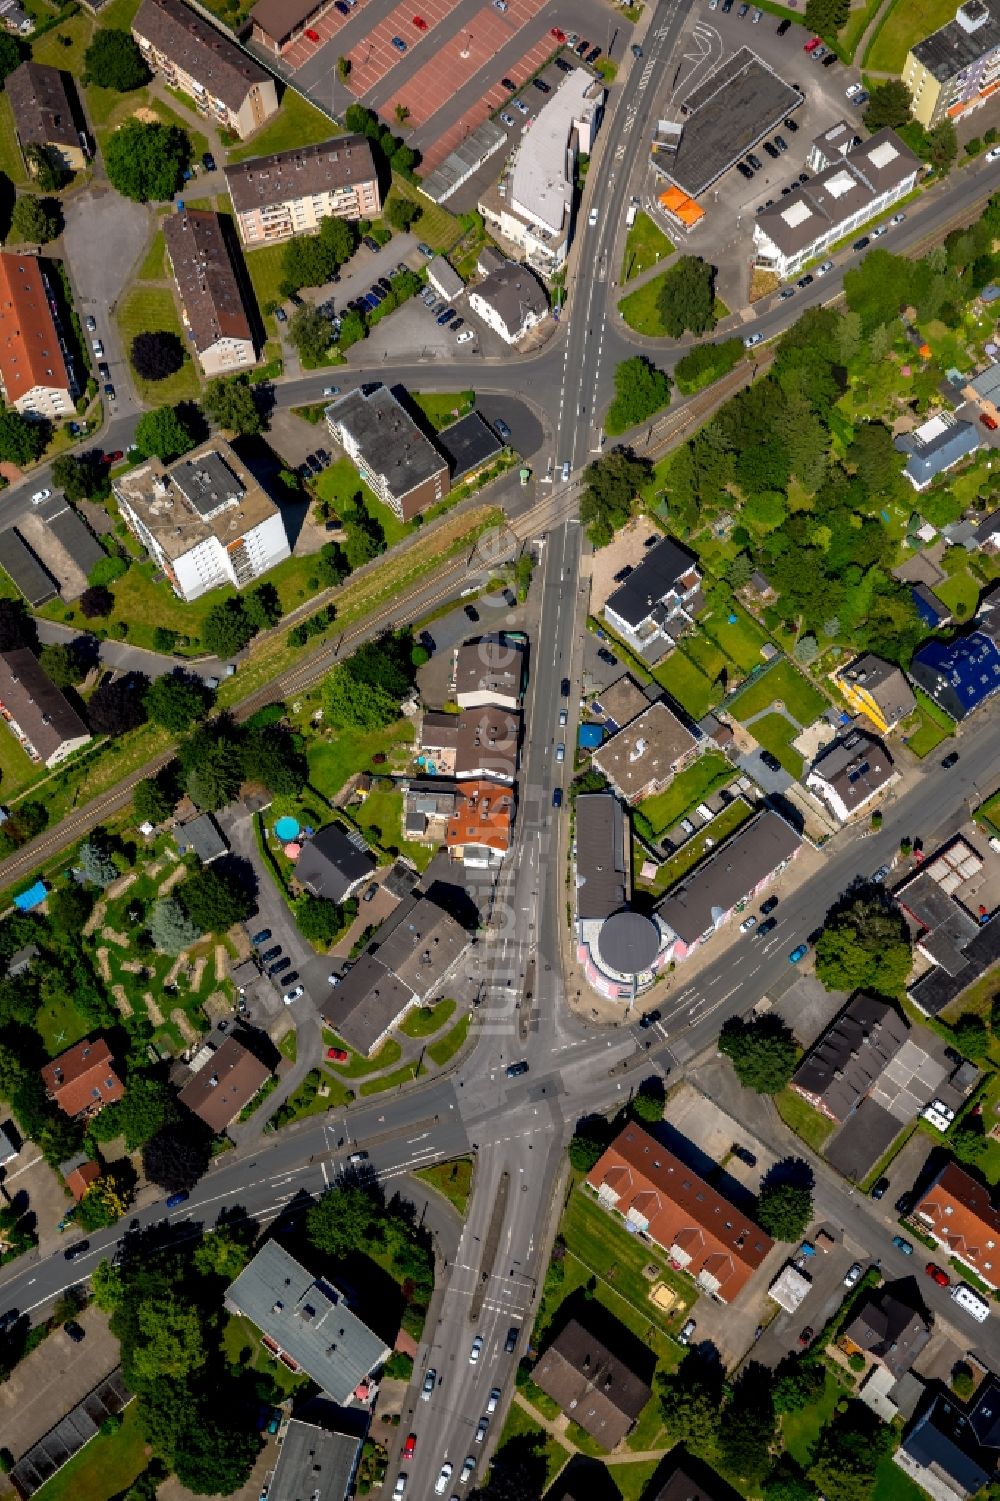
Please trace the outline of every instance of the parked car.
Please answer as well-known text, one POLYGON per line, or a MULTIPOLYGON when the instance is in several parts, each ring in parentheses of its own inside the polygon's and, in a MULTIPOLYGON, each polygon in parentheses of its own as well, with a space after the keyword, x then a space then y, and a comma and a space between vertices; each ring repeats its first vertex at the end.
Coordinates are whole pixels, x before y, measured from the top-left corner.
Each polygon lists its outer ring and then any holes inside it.
POLYGON ((805 45, 804 43, 803 51, 809 54, 813 52, 821 46, 821 39, 817 36, 813 36, 805 45))
POLYGON ((771 141, 765 141, 763 144, 763 148, 765 152, 772 160, 776 160, 779 155, 779 151, 771 141))
POLYGON ((98 338, 91 340, 93 353, 99 359, 104 357, 104 349, 102 341, 98 338))
POLYGON ((114 403, 116 400, 116 393, 114 385, 109 382, 104 385, 104 393, 110 402, 114 403))
POLYGON ((902 1236, 898 1234, 892 1237, 892 1242, 893 1246, 906 1256, 911 1256, 913 1253, 913 1245, 902 1236))
POLYGON ((747 933, 757 926, 757 916, 750 914, 740 925, 740 932, 747 933))
POLYGON ((293 1003, 304 994, 304 986, 298 985, 292 989, 285 993, 282 998, 284 1004, 289 1005, 293 1003))
POLYGON ((65 1333, 72 1342, 79 1343, 83 1341, 85 1337, 85 1332, 81 1326, 75 1321, 69 1321, 63 1327, 65 1333))
POLYGON ((179 1190, 168 1197, 166 1201, 166 1208, 170 1209, 178 1207, 189 1199, 189 1193, 183 1190, 179 1190))
POLYGON ((428 30, 428 24, 421 16, 415 15, 412 19, 412 23, 417 30, 424 32, 428 30))
POLYGON ((744 179, 751 180, 754 174, 750 168, 742 161, 738 161, 736 164, 736 169, 744 179))
POLYGON ((565 759, 565 743, 559 743, 556 748, 555 759, 557 763, 562 763, 565 759))
POLYGON ((485 1439, 489 1425, 488 1417, 484 1415, 478 1422, 476 1431, 474 1437, 475 1442, 481 1444, 485 1439))
POLYGON ((853 243, 851 248, 855 252, 863 251, 870 243, 870 238, 867 236, 862 236, 859 240, 853 243))
POLYGON ((945 1287, 950 1285, 950 1276, 939 1266, 932 1262, 928 1262, 924 1270, 928 1276, 940 1286, 945 1287))
POLYGON ((447 1487, 448 1482, 453 1472, 453 1464, 447 1460, 442 1466, 435 1484, 435 1492, 439 1495, 443 1495, 447 1487))
POLYGON ((515 98, 512 102, 514 108, 523 116, 527 116, 530 112, 529 108, 522 98, 515 98))
POLYGON ((97 327, 96 320, 92 315, 88 315, 85 320, 85 327, 88 332, 95 332, 97 327))
POLYGON ((784 18, 779 24, 776 30, 776 34, 779 36, 784 36, 790 28, 791 22, 789 18, 784 18))
POLYGON ((278 322, 283 323, 287 323, 287 315, 282 308, 278 307, 275 311, 275 316, 278 322))
POLYGON ((745 348, 749 349, 754 347, 763 341, 764 337, 764 333, 759 331, 747 336, 743 341, 745 348))
POLYGON ((911 1192, 905 1192, 899 1196, 895 1202, 894 1207, 897 1214, 905 1217, 911 1212, 915 1201, 915 1195, 911 1192))
POLYGON ((995 146, 986 152, 985 157, 986 162, 991 163, 1000 160, 1000 146, 995 146))
POLYGON ((785 129, 792 133, 797 133, 799 127, 793 117, 787 117, 783 122, 785 129))
POLYGON ((279 975, 291 967, 292 962, 289 957, 284 956, 271 965, 268 971, 269 976, 272 977, 279 975))
POLYGON ((306 28, 304 34, 307 39, 315 44, 320 43, 321 39, 320 34, 313 28, 306 28))
POLYGON ((326 1051, 326 1056, 328 1060, 340 1062, 347 1062, 349 1058, 348 1052, 342 1048, 330 1046, 326 1051))
POLYGON ((688 1319, 677 1334, 678 1343, 687 1346, 696 1328, 696 1321, 693 1319, 688 1319))
POLYGON ((493 426, 497 434, 505 443, 509 443, 512 437, 511 430, 507 424, 502 419, 496 418, 493 422, 493 426))
POLYGON ((270 928, 265 928, 260 930, 252 936, 251 941, 252 945, 258 946, 268 941, 272 937, 270 928))
POLYGON ((595 46, 586 55, 585 61, 589 66, 595 64, 601 54, 602 50, 599 46, 595 46))
POLYGON ((203 168, 207 171, 216 171, 216 162, 214 157, 211 152, 206 151, 201 158, 203 168))
MULTIPOLYGON (((405 1493, 408 1477, 405 1473, 400 1473, 396 1480, 393 1493, 395 1498, 402 1498, 405 1493)), ((336 8, 339 9, 342 4, 345 10, 347 8, 343 0, 337 0, 336 8)))
POLYGON ((832 52, 828 52, 823 58, 821 64, 825 68, 829 68, 835 65, 836 61, 837 61, 836 54, 832 52))
POLYGON ((509 129, 514 127, 516 123, 513 117, 508 112, 504 111, 500 115, 501 122, 509 129))
POLYGON ((798 1337, 798 1342, 801 1347, 807 1347, 812 1341, 814 1337, 814 1331, 812 1326, 806 1326, 800 1333, 798 1337))
POLYGON ((476 1462, 473 1456, 468 1456, 464 1462, 459 1477, 459 1484, 464 1486, 470 1479, 475 1469, 476 1462))
POLYGON ((563 73, 568 74, 574 71, 573 65, 566 59, 558 56, 555 60, 555 66, 563 73))
POLYGON ((859 1262, 854 1262, 848 1270, 843 1279, 843 1285, 848 1288, 853 1288, 860 1280, 863 1273, 863 1268, 859 1262))
POLYGON ((613 667, 618 665, 618 660, 612 652, 606 648, 599 648, 597 654, 600 660, 609 666, 613 667))
POLYGON ((563 789, 557 786, 553 791, 552 798, 552 805, 555 809, 561 807, 563 799, 563 789))
POLYGON ((41 503, 50 498, 52 491, 48 488, 43 488, 33 493, 31 498, 31 502, 36 505, 41 503))
POLYGON ((391 45, 399 52, 404 54, 407 50, 407 44, 402 38, 396 35, 391 38, 391 45))
POLYGON ((415 1452, 417 1440, 416 1434, 411 1432, 408 1436, 404 1444, 401 1455, 402 1460, 408 1460, 412 1458, 415 1452))
POLYGON ((766 916, 773 912, 779 904, 779 898, 773 895, 762 903, 760 910, 761 914, 766 916))
POLYGON ((988 413, 982 413, 979 418, 981 424, 991 431, 996 431, 998 427, 997 420, 988 413))
POLYGON ((816 270, 816 276, 821 277, 825 276, 834 269, 834 264, 832 260, 827 260, 820 265, 816 270))
POLYGON ((789 149, 786 141, 780 134, 776 134, 774 138, 774 143, 780 153, 784 153, 789 149))
POLYGON ((798 288, 803 289, 813 284, 814 279, 811 274, 807 274, 799 279, 796 284, 798 288))
POLYGON ((472 604, 466 604, 463 608, 463 612, 470 621, 474 622, 478 622, 480 618, 479 613, 472 604))
POLYGON ((775 773, 781 772, 783 768, 781 762, 773 753, 766 749, 760 751, 760 757, 761 761, 766 768, 775 773))
POLYGON ((808 943, 802 943, 795 947, 789 955, 789 962, 793 964, 799 963, 805 956, 808 952, 808 943))
POLYGON ((752 152, 748 152, 746 158, 748 165, 755 171, 761 171, 763 165, 759 158, 752 152))
POLYGON ((566 43, 566 33, 557 27, 550 28, 550 34, 555 40, 561 44, 566 43))
POLYGON ((502 1394, 500 1388, 493 1388, 490 1392, 486 1408, 487 1414, 492 1415, 496 1410, 502 1394))
POLYGON ((941 765, 943 769, 950 769, 957 763, 960 758, 958 752, 952 751, 942 759, 941 765))
POLYGON ((509 77, 502 77, 501 82, 502 86, 510 92, 512 93, 516 92, 517 86, 509 77))
POLYGON ((877 1201, 882 1199, 889 1186, 889 1179, 882 1175, 873 1186, 870 1192, 870 1197, 877 1201))

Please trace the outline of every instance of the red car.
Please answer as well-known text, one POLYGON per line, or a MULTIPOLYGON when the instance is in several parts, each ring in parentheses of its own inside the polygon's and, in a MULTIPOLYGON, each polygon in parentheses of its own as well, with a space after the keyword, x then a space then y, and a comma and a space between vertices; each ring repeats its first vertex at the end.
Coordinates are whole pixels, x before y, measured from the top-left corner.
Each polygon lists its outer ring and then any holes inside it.
POLYGON ((798 1338, 799 1345, 806 1348, 812 1341, 814 1337, 814 1331, 812 1326, 806 1326, 801 1332, 798 1338))
POLYGON ((812 53, 821 43, 821 37, 815 36, 803 46, 804 53, 812 53))
POLYGON ((998 430, 998 421, 988 413, 982 413, 979 419, 980 423, 989 430, 994 431, 998 430))
POLYGON ((110 465, 121 461, 124 457, 123 451, 119 450, 102 454, 102 462, 107 465, 110 465))
POLYGON ((932 1262, 927 1264, 925 1270, 927 1275, 940 1286, 945 1287, 950 1286, 950 1278, 948 1274, 936 1264, 932 1262))
POLYGON ((416 1444, 416 1434, 411 1432, 407 1438, 404 1445, 401 1456, 403 1460, 408 1460, 412 1458, 415 1452, 416 1444))
POLYGON ((414 16, 412 19, 412 25, 420 31, 425 33, 428 29, 428 23, 420 16, 414 16))
POLYGON ((348 1052, 341 1048, 331 1046, 327 1048, 326 1058, 339 1062, 347 1062, 349 1057, 348 1052))
POLYGON ((566 42, 566 34, 561 29, 553 27, 550 31, 550 35, 561 44, 566 42))
POLYGON ((305 37, 310 41, 314 43, 318 43, 322 40, 319 34, 314 28, 307 28, 304 33, 305 37))

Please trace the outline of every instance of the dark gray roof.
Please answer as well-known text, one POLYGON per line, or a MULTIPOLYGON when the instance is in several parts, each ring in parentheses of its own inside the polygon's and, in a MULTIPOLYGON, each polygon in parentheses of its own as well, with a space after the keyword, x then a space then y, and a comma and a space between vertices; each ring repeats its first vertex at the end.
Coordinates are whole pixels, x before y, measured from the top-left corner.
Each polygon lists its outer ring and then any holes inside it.
POLYGON ((694 943, 741 900, 752 892, 770 874, 794 855, 801 843, 800 835, 773 810, 766 809, 754 816, 666 894, 658 910, 662 920, 687 944, 694 943))
POLYGON ((856 1305, 854 1315, 842 1331, 842 1336, 882 1361, 894 1376, 899 1377, 910 1367, 929 1341, 930 1332, 922 1317, 911 1307, 903 1303, 884 1289, 869 1291, 860 1305, 856 1305))
POLYGON ((362 1440, 357 1435, 331 1431, 320 1425, 293 1417, 285 1430, 273 1479, 268 1489, 268 1501, 344 1501, 354 1473, 362 1440))
POLYGON ((974 30, 968 30, 954 18, 937 31, 913 45, 912 51, 915 57, 939 83, 944 83, 976 63, 978 59, 1000 46, 1000 18, 984 0, 967 0, 960 10, 967 19, 979 23, 974 30))
POLYGON ((849 1003, 799 1066, 792 1081, 797 1088, 822 1100, 827 1110, 838 1120, 845 1120, 890 1065, 905 1042, 909 1031, 907 1022, 890 1004, 859 993, 849 1003))
POLYGON ((700 1462, 693 1462, 685 1456, 651 1501, 722 1501, 730 1496, 730 1488, 722 1479, 700 1462))
POLYGON ((182 826, 178 834, 178 845, 182 853, 193 851, 202 863, 207 864, 229 852, 229 845, 211 813, 205 812, 182 826))
POLYGON ((45 763, 67 741, 90 738, 88 728, 60 689, 54 684, 30 650, 22 648, 0 654, 0 699, 28 737, 41 758, 45 763))
POLYGON ((900 1131, 901 1121, 872 1098, 864 1098, 857 1109, 837 1131, 824 1150, 824 1156, 829 1164, 844 1177, 853 1182, 861 1182, 883 1156, 900 1131))
POLYGON ((571 1319, 544 1352, 532 1373, 533 1380, 559 1404, 563 1411, 608 1450, 613 1449, 629 1431, 651 1395, 651 1388, 601 1341, 593 1335, 576 1319, 571 1319))
POLYGON ((323 142, 265 156, 254 157, 247 161, 226 167, 225 174, 234 210, 238 214, 308 196, 323 194, 374 180, 376 173, 370 142, 363 136, 345 135, 323 142))
POLYGON ((902 671, 898 666, 870 653, 866 653, 856 659, 839 674, 846 683, 862 688, 870 693, 890 724, 906 717, 913 712, 916 702, 913 692, 902 671))
POLYGON ((468 936, 460 924, 438 904, 426 897, 413 895, 400 904, 375 935, 370 952, 421 1000, 441 982, 468 944, 468 936))
POLYGON ((374 956, 363 954, 336 987, 330 987, 329 995, 323 997, 319 1009, 324 1021, 354 1050, 367 1056, 396 1021, 414 1001, 414 992, 374 956))
POLYGON ((10 74, 5 83, 5 89, 11 104, 18 137, 23 147, 29 144, 68 146, 78 151, 80 147, 79 135, 64 75, 56 68, 29 60, 24 62, 10 74))
POLYGON ((244 485, 219 452, 212 448, 194 459, 186 459, 177 463, 171 471, 171 478, 199 516, 205 520, 235 500, 241 499, 245 492, 244 485))
POLYGON ((667 537, 650 549, 622 585, 609 596, 606 605, 635 629, 649 616, 655 606, 674 591, 678 583, 693 567, 697 567, 697 559, 672 539, 667 537))
POLYGON ((969 1416, 969 1421, 980 1444, 985 1448, 995 1450, 1000 1449, 1000 1379, 992 1375, 981 1385, 969 1416))
POLYGON ((505 699, 519 699, 524 675, 524 643, 506 637, 502 631, 463 643, 456 651, 454 666, 455 693, 460 702, 462 695, 485 693, 505 699))
POLYGON ((578 796, 576 806, 576 852, 577 913, 580 920, 607 918, 622 907, 628 899, 626 836, 624 810, 615 795, 598 793, 578 796))
POLYGON ((268 82, 272 77, 219 28, 204 20, 180 0, 143 0, 132 24, 133 33, 144 38, 232 110, 241 109, 252 86, 268 82))
POLYGON ((511 334, 516 336, 529 318, 537 319, 547 314, 549 303, 544 288, 533 272, 526 266, 507 261, 503 267, 491 272, 471 290, 472 294, 482 299, 492 307, 511 334))
POLYGON ((424 434, 386 386, 380 385, 371 390, 357 389, 339 397, 326 408, 327 420, 349 432, 365 463, 373 473, 384 477, 392 494, 399 499, 435 475, 448 471, 447 460, 424 434))
POLYGON ((478 411, 473 411, 437 434, 437 442, 448 461, 453 482, 459 480, 465 475, 489 462, 502 452, 504 446, 478 411))
POLYGON ((89 575, 94 567, 105 558, 106 554, 79 512, 67 502, 64 496, 58 494, 42 505, 38 513, 54 536, 85 575, 89 575))
POLYGON ((909 1433, 904 1436, 901 1449, 914 1463, 928 1470, 941 1472, 968 1496, 977 1491, 991 1479, 995 1466, 994 1457, 984 1452, 976 1441, 974 1433, 960 1407, 945 1396, 937 1394, 927 1409, 916 1419, 909 1433))
POLYGON ((850 812, 862 804, 889 781, 895 773, 891 756, 879 740, 858 730, 851 730, 841 739, 834 742, 821 753, 811 770, 831 786, 850 812))
POLYGON ((1000 510, 994 510, 983 519, 974 530, 974 537, 979 545, 984 545, 992 540, 995 536, 1000 535, 1000 510))
POLYGON ((610 969, 622 974, 637 974, 651 966, 660 948, 660 932, 653 920, 641 913, 629 911, 621 911, 611 915, 602 926, 597 943, 598 952, 603 963, 610 969))
POLYGON ((58 591, 56 583, 37 557, 16 530, 10 528, 0 532, 0 564, 30 606, 37 607, 55 597, 58 591))
POLYGON ((939 965, 909 987, 908 992, 911 998, 926 1015, 935 1016, 1000 960, 1000 920, 995 919, 979 929, 964 951, 965 964, 952 975, 939 965))
POLYGON ((979 434, 972 423, 959 419, 952 422, 946 422, 926 441, 921 441, 914 432, 902 434, 894 440, 894 447, 910 456, 904 470, 918 486, 923 486, 980 446, 979 434))
POLYGON ((376 861, 359 835, 345 831, 340 825, 332 823, 323 827, 309 840, 304 843, 296 867, 296 880, 314 895, 321 896, 336 903, 342 902, 352 889, 374 870, 376 861))

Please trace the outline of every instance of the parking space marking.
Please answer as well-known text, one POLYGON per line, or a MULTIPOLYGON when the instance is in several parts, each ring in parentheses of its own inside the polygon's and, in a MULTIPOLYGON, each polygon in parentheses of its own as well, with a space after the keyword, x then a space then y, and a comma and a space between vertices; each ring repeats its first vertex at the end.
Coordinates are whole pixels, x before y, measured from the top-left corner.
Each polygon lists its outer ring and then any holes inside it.
MULTIPOLYGON (((441 163, 471 131, 502 106, 509 94, 498 81, 486 88, 481 98, 429 145, 422 153, 422 170, 429 171, 441 163)), ((495 60, 495 51, 480 54, 478 60, 468 59, 472 69, 460 82, 455 76, 456 52, 449 47, 440 52, 434 64, 428 64, 424 71, 442 67, 441 83, 444 90, 425 118, 430 119, 480 68, 495 60)), ((520 88, 543 65, 555 47, 554 40, 545 34, 520 58, 506 68, 505 75, 520 88)), ((398 98, 403 102, 409 86, 382 107, 382 112, 390 117, 398 98)), ((524 120, 524 128, 529 130, 534 114, 524 120)), ((455 39, 460 49, 464 41, 462 37, 455 39)))
POLYGON ((375 26, 348 54, 351 65, 347 83, 352 92, 360 98, 376 86, 405 55, 392 45, 392 37, 397 36, 407 44, 407 50, 414 49, 435 26, 448 17, 455 8, 458 0, 403 0, 392 12, 375 26), (419 28, 414 23, 415 16, 424 21, 426 29, 419 28))

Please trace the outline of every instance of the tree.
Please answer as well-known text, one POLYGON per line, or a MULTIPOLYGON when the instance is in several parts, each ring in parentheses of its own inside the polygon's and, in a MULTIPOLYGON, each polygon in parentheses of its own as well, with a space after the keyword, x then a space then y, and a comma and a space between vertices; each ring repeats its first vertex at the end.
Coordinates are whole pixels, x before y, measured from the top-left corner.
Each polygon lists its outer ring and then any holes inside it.
POLYGON ((928 159, 933 167, 943 176, 949 172, 955 161, 958 153, 958 140, 954 124, 949 118, 937 123, 927 134, 928 159))
POLYGON ((989 1055, 989 1034, 986 1024, 981 1016, 973 1011, 966 1011, 957 1018, 953 1026, 955 1042, 962 1054, 971 1059, 978 1061, 985 1060, 989 1055))
POLYGON ((868 888, 832 910, 816 945, 816 974, 827 989, 851 991, 861 988, 878 995, 898 996, 904 987, 912 962, 909 931, 903 915, 883 891, 868 888))
POLYGON ((607 413, 606 422, 607 431, 613 436, 639 424, 669 403, 671 383, 668 376, 656 367, 644 356, 635 356, 620 363, 615 370, 615 397, 607 413))
POLYGON ((176 896, 168 896, 155 901, 148 914, 148 928, 154 944, 159 951, 170 956, 177 956, 196 942, 201 935, 201 931, 188 915, 176 896))
POLYGON ((155 778, 143 780, 136 785, 133 798, 134 809, 136 818, 139 822, 148 822, 155 825, 164 822, 174 810, 178 799, 175 786, 160 771, 155 778))
POLYGON ((786 1454, 769 1476, 765 1478, 762 1489, 763 1501, 816 1501, 816 1491, 790 1458, 786 1454))
POLYGON ((885 127, 897 129, 911 120, 911 94, 906 85, 899 79, 890 79, 871 88, 870 97, 865 108, 863 117, 866 128, 872 133, 885 127))
POLYGON ((175 126, 158 123, 147 123, 131 118, 116 130, 104 146, 104 160, 108 177, 119 193, 139 203, 170 200, 181 185, 183 173, 190 163, 191 151, 190 141, 184 131, 175 126))
POLYGON ((170 673, 155 679, 146 690, 144 702, 148 716, 155 722, 177 734, 187 731, 197 721, 201 719, 211 704, 213 695, 202 679, 189 674, 179 668, 170 673))
POLYGON ((589 1172, 596 1164, 608 1146, 610 1138, 610 1133, 607 1122, 602 1116, 587 1116, 580 1120, 567 1148, 571 1165, 577 1172, 589 1172))
POLYGON ((971 1367, 965 1361, 958 1361, 953 1368, 951 1375, 951 1383, 952 1389, 960 1400, 965 1401, 971 1396, 974 1389, 974 1379, 971 1367))
POLYGON ((84 675, 78 654, 67 643, 57 642, 44 645, 39 654, 40 664, 53 683, 61 689, 76 686, 84 675))
POLYGON ((805 24, 809 29, 831 39, 844 25, 848 19, 850 0, 807 0, 804 16, 805 24))
POLYGON ((337 727, 352 727, 366 729, 384 728, 400 717, 400 700, 380 687, 358 681, 345 662, 335 666, 324 681, 322 692, 324 709, 327 719, 337 727))
POLYGON ((714 307, 714 268, 699 257, 682 255, 663 275, 659 297, 659 308, 665 334, 677 339, 686 331, 698 334, 710 331, 715 326, 714 307))
POLYGON ((272 583, 261 583, 244 596, 246 614, 257 632, 274 627, 282 618, 282 604, 276 588, 272 583))
POLYGON ((219 657, 228 657, 244 649, 257 631, 247 612, 244 602, 240 597, 228 599, 208 612, 202 626, 201 638, 206 650, 219 657))
POLYGON ((419 205, 406 198, 400 197, 390 198, 385 212, 387 220, 393 228, 401 232, 407 232, 415 221, 420 217, 421 210, 419 205))
POLYGON ((134 336, 130 349, 130 360, 139 378, 152 382, 158 382, 175 374, 183 367, 185 352, 180 340, 174 332, 162 331, 142 331, 134 336))
POLYGON ((63 886, 58 886, 50 892, 47 905, 51 924, 54 931, 73 938, 80 934, 93 908, 94 895, 75 881, 63 886))
POLYGON ((339 55, 337 61, 337 77, 345 83, 351 72, 351 63, 349 58, 343 55, 339 55))
POLYGON ((96 733, 117 737, 144 724, 148 718, 145 703, 145 694, 149 684, 148 678, 140 672, 130 672, 103 681, 88 700, 87 709, 91 729, 96 733))
POLYGON ((785 1358, 777 1368, 773 1389, 774 1408, 779 1414, 800 1411, 809 1406, 822 1392, 825 1382, 824 1367, 820 1362, 794 1355, 785 1358))
POLYGON ((22 598, 12 599, 0 598, 0 651, 5 652, 24 647, 34 650, 38 647, 37 627, 22 598))
POLYGON ((181 757, 187 791, 199 808, 210 811, 223 807, 234 799, 243 780, 242 748, 239 739, 227 734, 210 734, 196 732, 181 749, 181 757))
POLYGON ((767 1014, 747 1022, 738 1017, 729 1018, 722 1028, 717 1048, 729 1058, 742 1085, 763 1094, 776 1094, 788 1084, 796 1065, 799 1051, 793 1035, 782 1020, 774 1014, 767 1014))
POLYGON ((14 464, 21 468, 27 468, 40 457, 48 438, 49 426, 44 422, 31 422, 13 407, 0 407, 0 460, 14 464))
POLYGON ((703 1451, 714 1443, 719 1432, 721 1419, 721 1384, 715 1371, 706 1366, 694 1352, 689 1351, 677 1370, 658 1379, 661 1415, 672 1439, 687 1445, 696 1451, 703 1451))
POLYGON ((31 141, 24 149, 24 159, 30 175, 43 193, 57 192, 69 182, 71 175, 62 158, 54 148, 31 141))
POLYGON ((757 1222, 773 1239, 792 1242, 801 1238, 813 1215, 812 1195, 808 1188, 788 1182, 770 1182, 765 1179, 758 1196, 755 1218, 757 1222))
POLYGON ((307 1210, 306 1227, 308 1238, 315 1247, 329 1257, 337 1259, 364 1247, 368 1241, 381 1239, 377 1217, 380 1206, 368 1189, 352 1183, 342 1183, 339 1187, 327 1191, 307 1210))
POLYGON ((607 545, 616 531, 629 519, 637 493, 652 472, 648 461, 637 459, 628 449, 617 447, 587 466, 583 476, 584 485, 579 508, 580 520, 588 529, 588 536, 595 547, 607 545))
POLYGON ((896 1438, 893 1428, 884 1424, 859 1402, 849 1402, 846 1412, 836 1415, 821 1433, 815 1449, 815 1459, 808 1472, 810 1480, 829 1501, 866 1501, 871 1496, 875 1474, 882 1457, 891 1450, 896 1438))
POLYGON ((57 203, 52 200, 40 198, 31 194, 18 195, 12 215, 10 237, 14 242, 43 244, 53 239, 60 233, 62 226, 62 215, 57 203))
POLYGON ((102 830, 95 830, 88 840, 81 845, 77 857, 77 864, 87 881, 104 889, 119 877, 120 872, 112 857, 107 839, 102 830))
POLYGON ((95 1230, 113 1225, 127 1210, 131 1196, 127 1179, 122 1171, 107 1167, 88 1189, 80 1203, 77 1212, 77 1220, 85 1230, 95 1230))
POLYGON ((983 1126, 981 1116, 970 1114, 961 1119, 955 1126, 950 1137, 950 1147, 955 1157, 960 1161, 973 1166, 980 1164, 990 1153, 991 1145, 983 1126))
POLYGON ((288 337, 304 361, 317 366, 322 362, 331 346, 333 335, 330 323, 318 310, 308 305, 302 305, 293 315, 288 326, 288 337))
POLYGON ((177 893, 179 901, 191 921, 201 933, 221 933, 249 915, 253 904, 250 896, 229 873, 210 865, 193 872, 180 887, 177 893))
POLYGON ((141 417, 136 427, 135 443, 140 452, 147 457, 158 457, 163 463, 168 463, 189 451, 194 445, 194 437, 176 407, 167 405, 152 409, 141 417))
POLYGON ((173 1466, 180 1484, 201 1495, 228 1495, 245 1486, 260 1449, 262 1439, 246 1408, 231 1414, 219 1414, 219 1403, 213 1397, 193 1428, 184 1433, 182 1444, 174 1453, 173 1466))
POLYGON ((246 780, 260 782, 272 792, 283 796, 294 796, 301 792, 308 775, 308 765, 298 737, 277 726, 270 726, 248 733, 242 747, 242 763, 243 775, 246 780))
POLYGON ((146 1143, 142 1153, 143 1169, 147 1179, 169 1193, 191 1190, 207 1168, 210 1157, 209 1139, 197 1128, 184 1122, 165 1126, 146 1143))
POLYGON ((132 1071, 129 1075, 128 1087, 119 1105, 119 1117, 127 1148, 130 1152, 142 1147, 163 1128, 179 1118, 180 1112, 176 1102, 176 1095, 165 1080, 151 1074, 132 1071))
POLYGON ((318 235, 299 237, 288 242, 285 248, 282 265, 282 290, 287 295, 304 286, 319 286, 330 279, 353 252, 356 242, 354 229, 348 221, 334 217, 323 220, 318 235))
POLYGON ((631 1103, 632 1112, 636 1118, 647 1124, 655 1124, 663 1119, 665 1104, 665 1093, 662 1079, 655 1075, 643 1081, 631 1103))
POLYGON ((817 659, 819 649, 816 637, 810 633, 806 633, 798 638, 793 647, 792 654, 795 660, 802 665, 807 666, 817 659))
POLYGON ((679 390, 686 395, 691 394, 721 378, 745 358, 746 353, 742 340, 738 338, 697 345, 679 360, 674 368, 674 376, 679 390))
POLYGON ((5 33, 0 35, 0 81, 4 80, 19 66, 23 59, 21 44, 11 35, 5 33))
POLYGON ((242 436, 256 435, 263 431, 264 423, 253 397, 253 391, 247 375, 231 377, 219 377, 209 382, 201 398, 201 405, 207 416, 222 428, 242 436))
POLYGON ((125 575, 128 569, 128 564, 119 554, 101 557, 93 566, 88 577, 88 582, 95 586, 109 585, 125 575))
POLYGON ((363 340, 367 337, 367 325, 363 315, 354 309, 349 309, 342 317, 341 326, 338 341, 341 350, 345 351, 354 344, 363 340))
POLYGON ((770 1373, 752 1361, 735 1383, 731 1398, 726 1407, 717 1442, 719 1454, 729 1472, 740 1475, 755 1492, 770 1466, 770 1451, 775 1429, 775 1412, 769 1384, 770 1373))
POLYGON ((109 466, 101 463, 97 457, 61 454, 52 463, 52 475, 54 486, 62 490, 71 504, 85 498, 105 498, 111 494, 109 466))
POLYGON ((101 27, 96 32, 84 55, 84 82, 123 93, 132 91, 142 86, 149 80, 150 74, 138 46, 128 31, 110 27, 101 27))
POLYGON ((301 934, 308 941, 323 944, 329 944, 341 930, 343 925, 339 909, 332 901, 306 893, 296 901, 294 909, 295 920, 301 934))

